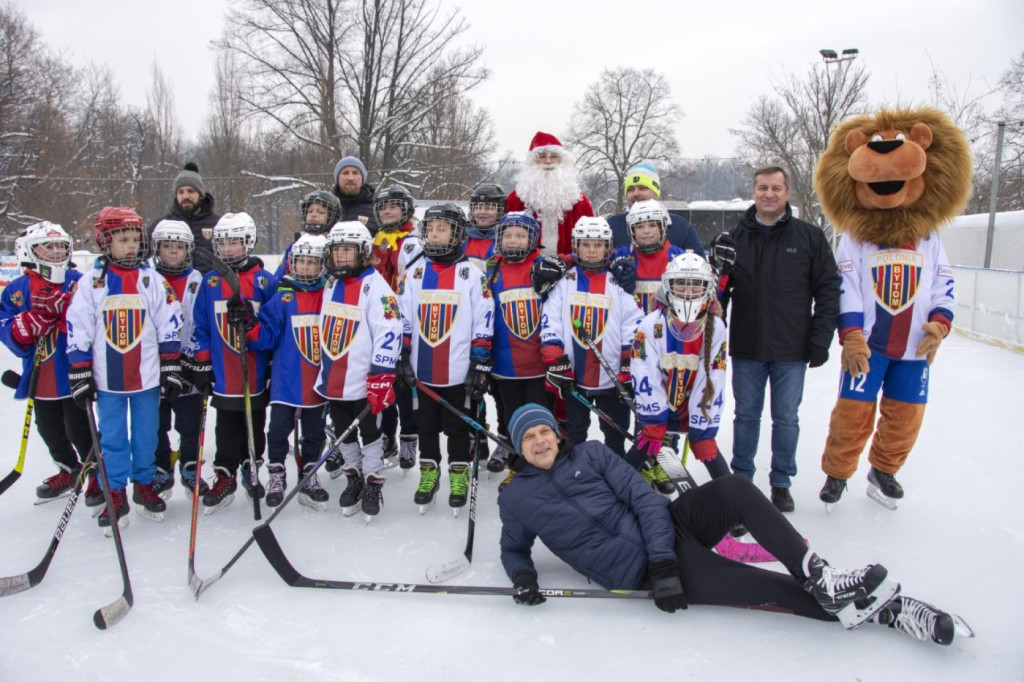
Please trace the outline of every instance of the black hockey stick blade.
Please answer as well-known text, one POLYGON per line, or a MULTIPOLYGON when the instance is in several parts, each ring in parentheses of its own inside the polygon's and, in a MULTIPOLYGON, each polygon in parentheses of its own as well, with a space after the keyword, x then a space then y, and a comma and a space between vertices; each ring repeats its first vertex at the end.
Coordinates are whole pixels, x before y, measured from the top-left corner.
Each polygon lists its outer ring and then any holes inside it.
POLYGON ((12 370, 9 369, 4 371, 2 375, 0 375, 0 383, 13 390, 17 389, 21 380, 21 375, 12 370))
POLYGON ((202 247, 196 247, 193 252, 193 260, 195 264, 201 268, 210 269, 214 270, 218 275, 225 279, 237 296, 240 295, 240 287, 237 273, 210 249, 202 247))

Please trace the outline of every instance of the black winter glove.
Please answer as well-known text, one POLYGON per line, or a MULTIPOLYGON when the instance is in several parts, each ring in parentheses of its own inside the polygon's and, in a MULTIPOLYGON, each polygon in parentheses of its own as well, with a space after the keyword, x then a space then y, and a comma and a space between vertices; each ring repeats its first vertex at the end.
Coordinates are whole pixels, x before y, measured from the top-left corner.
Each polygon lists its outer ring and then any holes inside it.
POLYGON ((538 605, 544 603, 547 599, 541 594, 536 575, 524 570, 515 574, 513 581, 513 586, 517 592, 512 596, 516 604, 531 606, 538 605))
POLYGON ((93 375, 91 364, 77 367, 72 367, 68 374, 71 390, 71 396, 77 406, 84 410, 89 409, 89 405, 97 399, 97 387, 93 375))
POLYGON ((557 358, 554 364, 548 366, 545 379, 546 379, 545 387, 549 392, 559 396, 564 399, 570 397, 575 386, 575 379, 568 356, 564 354, 557 358))
POLYGON ((566 265, 559 256, 543 256, 535 260, 531 268, 531 283, 537 295, 543 295, 566 275, 567 269, 566 265))
POLYGON ((160 386, 162 390, 162 397, 168 401, 172 401, 179 397, 184 391, 184 387, 182 377, 182 369, 180 359, 177 358, 173 359, 161 359, 160 364, 160 386))
POLYGON ((810 368, 815 368, 820 367, 828 361, 829 357, 829 349, 813 344, 809 344, 807 349, 808 359, 808 364, 810 368))
POLYGON ((409 389, 415 388, 417 379, 414 371, 411 365, 411 354, 409 350, 403 349, 396 363, 395 371, 396 377, 396 384, 409 389))
POLYGON ((234 327, 242 330, 243 333, 250 331, 257 324, 257 317, 252 302, 248 300, 239 301, 237 297, 234 297, 227 302, 226 318, 229 324, 234 327))
POLYGON ((182 356, 181 362, 183 379, 194 387, 198 393, 204 394, 208 392, 213 383, 213 376, 212 363, 208 361, 199 361, 187 356, 182 356))
POLYGON ((490 384, 490 380, 492 367, 490 361, 472 360, 471 358, 465 384, 467 399, 473 403, 477 403, 486 393, 490 384))
POLYGON ((729 232, 722 232, 711 241, 709 259, 711 264, 720 275, 726 275, 732 272, 736 259, 736 254, 735 241, 729 232))
POLYGON ((636 282, 636 265, 635 261, 632 257, 622 256, 613 260, 609 267, 609 270, 617 284, 630 295, 634 295, 636 282))
POLYGON ((649 562, 648 571, 652 586, 655 604, 657 608, 665 612, 672 613, 678 609, 688 609, 688 604, 682 586, 677 563, 674 559, 664 559, 649 562))

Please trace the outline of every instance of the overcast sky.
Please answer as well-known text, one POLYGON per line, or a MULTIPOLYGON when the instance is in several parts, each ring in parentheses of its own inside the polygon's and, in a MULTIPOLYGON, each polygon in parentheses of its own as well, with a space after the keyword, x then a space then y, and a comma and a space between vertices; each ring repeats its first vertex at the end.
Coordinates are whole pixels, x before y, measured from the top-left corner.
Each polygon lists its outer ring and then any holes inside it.
MULTIPOLYGON (((574 105, 604 68, 625 65, 663 71, 684 117, 678 127, 678 137, 684 157, 731 156, 736 148, 728 129, 738 127, 754 98, 771 92, 772 81, 791 71, 802 74, 820 60, 819 49, 859 48, 859 59, 871 72, 871 103, 923 103, 928 95, 928 80, 934 65, 958 87, 979 94, 992 90, 1013 59, 1024 53, 1024 3, 1019 0, 868 0, 859 4, 801 0, 773 3, 760 1, 644 2, 517 0, 454 2, 442 0, 444 8, 460 8, 470 24, 467 39, 481 45, 492 76, 472 94, 492 115, 500 147, 522 154, 535 130, 564 134, 574 105)), ((160 65, 174 90, 178 115, 187 138, 195 138, 206 116, 207 95, 212 85, 215 54, 209 43, 219 37, 229 0, 174 0, 168 3, 134 0, 14 0, 51 48, 62 50, 79 63, 94 62, 111 67, 126 103, 144 106, 154 58, 160 65)))

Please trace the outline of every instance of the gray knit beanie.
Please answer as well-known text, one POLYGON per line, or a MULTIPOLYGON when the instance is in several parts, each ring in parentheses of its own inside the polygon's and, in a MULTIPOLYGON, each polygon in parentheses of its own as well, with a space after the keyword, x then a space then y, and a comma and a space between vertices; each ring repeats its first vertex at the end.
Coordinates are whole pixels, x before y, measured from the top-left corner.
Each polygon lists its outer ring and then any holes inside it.
POLYGON ((361 174, 364 183, 366 181, 367 171, 365 166, 360 159, 353 156, 345 156, 336 165, 334 169, 334 180, 336 184, 340 171, 347 167, 355 167, 361 174))
POLYGON ((175 177, 173 185, 173 191, 175 194, 179 188, 187 186, 195 188, 201 196, 206 196, 206 191, 205 184, 201 176, 198 171, 198 166, 193 162, 189 162, 185 164, 184 169, 175 177))

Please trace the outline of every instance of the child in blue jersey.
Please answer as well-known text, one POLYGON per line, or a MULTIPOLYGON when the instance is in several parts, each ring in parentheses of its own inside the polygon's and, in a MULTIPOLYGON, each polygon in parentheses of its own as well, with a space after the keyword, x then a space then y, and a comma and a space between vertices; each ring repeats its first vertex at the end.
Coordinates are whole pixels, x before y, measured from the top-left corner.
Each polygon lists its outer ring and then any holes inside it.
POLYGON ((245 212, 223 215, 214 228, 212 243, 219 258, 237 274, 243 303, 239 305, 235 290, 214 270, 205 275, 195 305, 192 347, 195 357, 185 362, 191 382, 201 393, 212 385, 212 405, 216 411, 214 470, 217 478, 203 499, 206 514, 210 514, 232 502, 237 486, 236 474, 241 465, 243 487, 249 497, 262 497, 264 491, 256 472, 251 471, 244 394, 247 381, 250 399, 253 439, 251 446, 258 468, 266 443, 265 433, 266 407, 270 399, 266 387, 269 352, 246 350, 248 376, 243 378, 241 351, 244 333, 255 324, 259 307, 269 301, 276 291, 276 280, 263 266, 262 261, 250 255, 256 243, 256 227, 251 217, 245 212))
MULTIPOLYGON (((300 203, 300 212, 303 218, 303 234, 326 236, 329 231, 341 218, 341 204, 337 197, 329 191, 317 190, 306 194, 300 203)), ((290 253, 296 242, 292 242, 286 249, 279 265, 274 274, 275 278, 279 279, 290 272, 290 253)))
MULTIPOLYGON (((278 283, 277 293, 260 310, 257 325, 246 333, 247 348, 273 353, 270 390, 270 422, 268 432, 269 479, 266 500, 268 507, 280 506, 287 488, 286 465, 289 438, 293 431, 297 412, 302 434, 299 457, 299 470, 303 476, 310 474, 322 451, 325 439, 325 399, 314 391, 320 368, 319 316, 325 282, 324 260, 327 238, 321 235, 303 234, 292 246, 289 257, 288 272, 278 283)), ((299 493, 299 503, 319 511, 325 510, 329 495, 320 485, 316 473, 312 473, 299 493)))
POLYGON ((108 511, 111 505, 119 526, 127 526, 128 504, 125 491, 129 475, 133 482, 133 501, 139 514, 160 522, 166 507, 153 485, 161 389, 168 400, 174 400, 181 392, 179 332, 182 324, 181 306, 168 283, 145 263, 145 226, 140 216, 129 207, 106 207, 97 214, 94 227, 96 240, 104 255, 77 281, 66 316, 72 398, 85 410, 96 402, 100 440, 108 480, 111 503, 98 517, 100 527, 112 526, 108 511))
MULTIPOLYGON (((15 394, 16 399, 33 398, 36 427, 59 471, 36 488, 37 498, 50 499, 60 495, 74 487, 82 463, 93 446, 86 413, 71 400, 66 349, 66 309, 71 297, 71 289, 82 273, 70 268, 72 240, 61 226, 44 221, 27 227, 16 242, 16 255, 25 272, 10 282, 0 296, 0 339, 22 362, 22 375, 15 394), (32 368, 38 353, 39 359, 35 392, 30 396, 32 368)), ((93 473, 87 500, 95 505, 103 501, 93 473)))
MULTIPOLYGON (((154 486, 164 500, 171 498, 173 486, 173 452, 169 436, 172 424, 179 437, 178 458, 181 482, 190 497, 194 494, 200 433, 204 426, 201 422, 202 410, 202 395, 191 387, 173 400, 161 399, 154 486)), ((174 220, 160 220, 151 234, 154 267, 166 280, 181 304, 183 317, 181 333, 183 356, 189 353, 187 346, 194 330, 194 306, 202 281, 202 273, 192 267, 192 254, 194 246, 194 236, 188 224, 174 220)), ((200 481, 200 494, 204 496, 210 487, 205 481, 200 481)))

